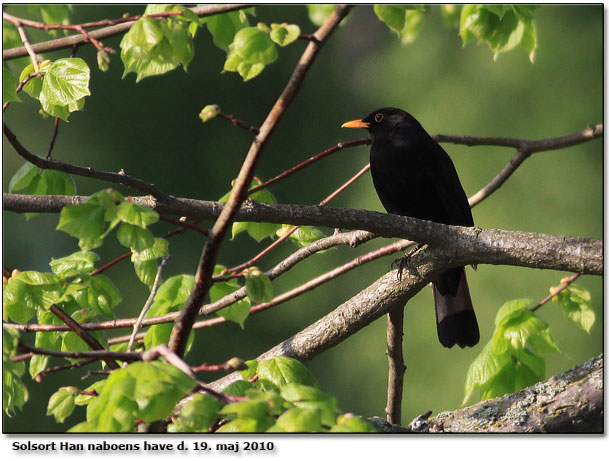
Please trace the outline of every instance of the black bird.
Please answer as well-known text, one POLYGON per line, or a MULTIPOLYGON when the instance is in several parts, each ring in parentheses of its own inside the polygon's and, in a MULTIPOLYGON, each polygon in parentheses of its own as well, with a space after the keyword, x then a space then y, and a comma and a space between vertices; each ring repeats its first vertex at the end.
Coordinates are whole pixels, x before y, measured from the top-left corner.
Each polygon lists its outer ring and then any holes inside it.
MULTIPOLYGON (((387 212, 450 225, 474 226, 473 219, 467 197, 462 187, 453 163, 443 148, 433 140, 416 119, 403 110, 389 107, 374 111, 362 120, 354 120, 341 125, 346 128, 363 128, 368 130, 373 138, 370 156, 371 173, 375 189, 387 212)), ((470 295, 464 267, 457 267, 442 273, 433 283, 433 288, 438 336, 441 344, 449 349, 457 343, 461 348, 475 346, 479 340, 479 330, 470 295)))

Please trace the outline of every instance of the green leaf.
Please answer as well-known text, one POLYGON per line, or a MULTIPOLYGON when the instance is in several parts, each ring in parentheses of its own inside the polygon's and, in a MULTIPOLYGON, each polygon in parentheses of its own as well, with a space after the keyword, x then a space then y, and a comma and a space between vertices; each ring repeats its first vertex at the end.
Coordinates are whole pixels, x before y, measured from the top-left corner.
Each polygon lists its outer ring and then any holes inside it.
POLYGON ((270 279, 257 267, 253 266, 243 271, 243 275, 245 276, 246 288, 248 297, 254 302, 259 303, 270 301, 273 297, 273 288, 270 279))
POLYGON ((241 61, 237 66, 237 71, 244 81, 250 80, 260 74, 264 69, 265 65, 261 63, 252 63, 241 61))
POLYGON ((238 396, 245 396, 246 392, 247 391, 254 388, 255 385, 252 383, 247 381, 243 381, 239 380, 232 383, 228 386, 221 390, 224 394, 238 396))
POLYGON ((140 281, 151 289, 154 283, 158 269, 158 264, 154 261, 138 261, 134 263, 134 269, 136 274, 140 281))
POLYGON ((10 181, 8 191, 11 192, 20 190, 25 188, 29 186, 33 179, 36 175, 38 168, 34 165, 26 161, 13 176, 10 181))
POLYGON ((249 399, 228 404, 222 408, 219 412, 222 415, 226 415, 228 418, 233 419, 239 418, 246 419, 250 418, 260 420, 269 415, 269 408, 265 402, 260 400, 253 400, 249 399))
POLYGON ((405 10, 404 5, 375 4, 373 9, 377 17, 393 30, 399 32, 404 28, 405 22, 405 10))
POLYGON ((223 405, 219 401, 207 394, 196 394, 183 406, 175 423, 169 426, 169 432, 208 432, 208 430, 213 424, 220 417, 219 412, 223 405))
POLYGON ((154 261, 159 258, 165 257, 169 255, 168 248, 169 243, 166 239, 160 238, 155 238, 153 246, 144 250, 140 252, 133 252, 131 256, 132 263, 133 262, 154 261))
MULTIPOLYGON (((589 333, 591 328, 595 321, 595 315, 591 305, 591 297, 589 292, 583 288, 575 284, 572 284, 551 299, 561 306, 564 313, 568 319, 589 333)), ((549 291, 552 293, 558 287, 554 287, 549 291)))
POLYGON ((206 23, 207 27, 213 38, 213 43, 218 47, 227 52, 229 45, 233 42, 235 34, 240 30, 248 26, 248 23, 246 15, 242 15, 237 12, 229 12, 223 14, 215 15, 207 18, 206 23))
POLYGON ((259 363, 257 373, 260 379, 266 379, 270 381, 274 384, 279 387, 289 383, 304 384, 306 385, 317 386, 317 382, 311 373, 298 361, 291 358, 280 356, 259 363))
POLYGON ((31 377, 35 379, 38 374, 46 369, 48 363, 49 357, 42 355, 33 355, 29 362, 29 366, 28 370, 31 377))
POLYGON ((273 62, 277 59, 277 51, 275 46, 271 40, 268 33, 262 31, 256 27, 248 27, 240 30, 235 34, 234 41, 234 52, 238 54, 244 62, 254 64, 258 63, 267 65, 273 62))
POLYGON ((464 45, 474 39, 487 42, 496 59, 499 53, 510 51, 518 45, 523 46, 529 53, 529 59, 533 62, 536 43, 535 23, 533 17, 533 8, 527 7, 521 9, 513 5, 464 5, 461 12, 460 25, 460 33, 464 45))
MULTIPOLYGON (((170 278, 160 285, 155 299, 155 303, 159 301, 164 301, 168 302, 170 306, 180 306, 185 303, 194 287, 194 277, 191 275, 178 275, 170 278)), ((157 316, 161 314, 153 314, 157 316)))
POLYGON ((45 169, 37 172, 37 173, 32 179, 26 192, 31 195, 76 195, 76 189, 72 177, 66 173, 58 171, 45 169))
POLYGON ((157 361, 153 362, 136 362, 124 368, 136 380, 133 397, 139 408, 138 417, 149 423, 163 419, 169 416, 177 403, 193 389, 195 382, 172 365, 162 362, 157 361))
POLYGON ((102 243, 100 239, 104 229, 104 208, 95 203, 83 203, 83 204, 67 206, 61 210, 60 219, 56 230, 62 230, 70 235, 79 239, 79 245, 82 250, 89 250, 101 245, 102 243))
POLYGON ((84 106, 84 97, 90 95, 89 87, 90 71, 85 61, 79 58, 63 58, 53 62, 45 73, 39 98, 43 109, 50 115, 67 120, 70 113, 77 110, 81 110, 84 106))
POLYGON ((258 361, 256 360, 249 360, 245 362, 247 369, 239 371, 241 376, 244 380, 249 380, 253 378, 257 373, 258 361))
POLYGON ((215 117, 222 112, 218 105, 206 105, 201 111, 199 114, 199 117, 202 121, 204 123, 215 117))
POLYGON ((99 257, 96 253, 88 251, 79 251, 68 256, 61 258, 51 260, 50 266, 54 274, 58 275, 64 278, 74 276, 82 272, 91 273, 95 268, 95 262, 99 260, 99 257))
POLYGON ((154 235, 147 229, 123 222, 118 228, 117 235, 118 240, 122 245, 131 249, 134 251, 140 252, 154 245, 154 235))
POLYGON ((3 296, 3 305, 5 313, 9 318, 18 323, 27 323, 36 313, 37 309, 46 309, 60 298, 59 284, 51 282, 59 279, 52 274, 44 274, 32 271, 27 271, 18 274, 10 278, 4 289, 3 296))
POLYGON ((271 27, 270 37, 272 41, 283 47, 288 45, 292 43, 297 40, 301 33, 300 27, 297 25, 284 23, 280 24, 272 23, 270 27, 271 27))
MULTIPOLYGON (((244 298, 216 312, 217 315, 238 324, 243 328, 245 320, 249 315, 251 304, 250 299, 244 298)), ((210 301, 212 303, 226 296, 240 288, 240 285, 234 280, 223 282, 217 282, 213 284, 209 291, 210 301)), ((224 267, 217 265, 214 271, 214 275, 217 275, 224 267)))
POLYGON ((4 62, 2 67, 3 71, 2 79, 3 77, 3 97, 2 101, 4 105, 7 101, 16 102, 21 102, 21 100, 16 92, 17 87, 19 82, 18 82, 16 77, 4 62))
POLYGON ((503 304, 497 312, 495 319, 495 326, 499 326, 503 322, 517 317, 521 315, 523 311, 534 305, 534 301, 530 299, 519 299, 508 301, 503 304))
MULTIPOLYGON (((295 231, 290 234, 289 239, 300 247, 304 247, 326 236, 323 231, 315 227, 309 226, 300 226, 295 231)), ((293 229, 296 226, 283 224, 276 232, 277 237, 281 237, 293 229)))
POLYGON ((375 428, 363 419, 354 415, 350 413, 346 413, 337 417, 337 424, 331 427, 330 432, 336 432, 340 433, 344 432, 351 433, 355 432, 358 433, 374 433, 378 432, 375 428))
POLYGON ((252 418, 244 419, 241 418, 230 421, 219 428, 216 432, 221 433, 256 433, 263 432, 271 426, 273 422, 273 417, 268 417, 262 420, 250 419, 252 418))
POLYGON ((322 432, 321 421, 321 412, 316 410, 299 408, 291 408, 281 415, 276 421, 275 425, 268 431, 275 432, 289 432, 293 433, 304 432, 322 432))
POLYGON ((67 417, 71 415, 75 407, 74 399, 77 394, 78 396, 78 390, 72 386, 67 387, 62 387, 50 397, 47 408, 47 415, 53 415, 55 419, 58 423, 63 423, 67 417))
POLYGON ((122 300, 121 296, 112 281, 102 274, 90 278, 84 283, 85 288, 73 294, 73 298, 82 309, 91 309, 107 317, 114 318, 113 310, 122 300))
POLYGON ((18 280, 23 282, 29 285, 55 285, 59 283, 59 278, 57 275, 50 273, 43 273, 35 271, 22 271, 12 277, 11 276, 11 280, 18 280))
POLYGON ((516 349, 523 349, 528 346, 533 347, 537 353, 546 353, 561 352, 560 348, 553 339, 548 328, 548 324, 539 318, 531 311, 527 308, 533 303, 530 300, 525 299, 521 300, 509 301, 502 306, 496 316, 496 328, 491 341, 494 352, 498 353, 502 353, 509 347, 516 349))
MULTIPOLYGON (((157 20, 153 18, 143 17, 137 21, 123 38, 120 45, 121 49, 121 56, 125 69, 123 77, 132 71, 137 74, 136 82, 147 76, 160 75, 174 69, 180 65, 186 70, 194 55, 192 37, 189 31, 189 23, 175 18, 157 20)), ((152 12, 155 8, 147 8, 152 12)))
MULTIPOLYGON (((37 77, 32 79, 23 87, 23 91, 24 91, 30 96, 35 99, 39 99, 42 88, 43 82, 43 77, 37 77)), ((32 64, 28 64, 22 71, 19 77, 19 82, 24 81, 28 77, 35 72, 34 66, 32 64)), ((50 61, 44 61, 40 65, 40 70, 46 62, 46 66, 50 65, 50 61)))
POLYGON ((128 201, 124 201, 119 206, 117 210, 117 215, 120 220, 126 223, 146 229, 146 227, 159 221, 159 217, 157 212, 146 207, 128 201))
POLYGON ((336 8, 336 5, 332 4, 308 4, 306 6, 308 10, 309 18, 313 24, 317 26, 321 26, 326 21, 336 8))
POLYGON ((505 354, 498 354, 494 352, 490 342, 485 345, 481 352, 470 365, 466 378, 465 389, 465 395, 462 406, 468 401, 475 390, 481 386, 491 381, 510 361, 509 355, 505 354))
POLYGON ((525 350, 519 350, 510 356, 510 360, 506 364, 489 382, 483 383, 480 387, 481 400, 497 397, 520 390, 544 379, 545 375, 545 361, 542 359, 525 350))

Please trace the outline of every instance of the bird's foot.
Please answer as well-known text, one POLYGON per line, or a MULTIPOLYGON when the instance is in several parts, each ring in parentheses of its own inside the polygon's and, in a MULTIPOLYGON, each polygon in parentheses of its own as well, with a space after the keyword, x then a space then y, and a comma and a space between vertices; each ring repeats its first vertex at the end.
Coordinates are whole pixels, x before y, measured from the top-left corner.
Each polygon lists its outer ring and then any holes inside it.
POLYGON ((391 268, 398 268, 397 277, 400 282, 402 278, 402 273, 404 269, 408 268, 409 264, 409 260, 411 257, 413 255, 421 249, 425 244, 417 244, 416 246, 407 252, 406 252, 404 256, 393 261, 391 268))

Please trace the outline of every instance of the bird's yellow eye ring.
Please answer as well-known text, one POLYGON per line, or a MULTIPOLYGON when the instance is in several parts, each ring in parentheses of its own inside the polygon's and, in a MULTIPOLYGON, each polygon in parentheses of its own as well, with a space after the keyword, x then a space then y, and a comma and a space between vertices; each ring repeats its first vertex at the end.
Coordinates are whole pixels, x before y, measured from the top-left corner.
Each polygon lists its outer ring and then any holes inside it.
POLYGON ((374 117, 375 122, 377 122, 377 123, 382 121, 384 117, 382 113, 376 113, 374 117))

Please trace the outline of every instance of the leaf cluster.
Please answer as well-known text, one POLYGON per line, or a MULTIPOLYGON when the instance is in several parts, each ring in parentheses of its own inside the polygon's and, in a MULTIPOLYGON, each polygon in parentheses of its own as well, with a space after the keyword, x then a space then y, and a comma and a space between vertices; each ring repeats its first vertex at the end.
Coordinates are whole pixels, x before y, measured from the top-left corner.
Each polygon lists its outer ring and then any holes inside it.
MULTIPOLYGON (((542 355, 562 352, 562 350, 553 338, 549 330, 549 325, 533 311, 534 302, 528 299, 507 301, 497 312, 495 320, 495 330, 491 339, 472 363, 466 376, 464 403, 468 401, 475 390, 479 388, 481 400, 487 399, 511 393, 545 379, 546 363, 542 355)), ((589 292, 578 286, 572 284, 554 297, 554 301, 560 304, 567 318, 588 332, 594 321, 594 313, 591 308, 589 292)))

